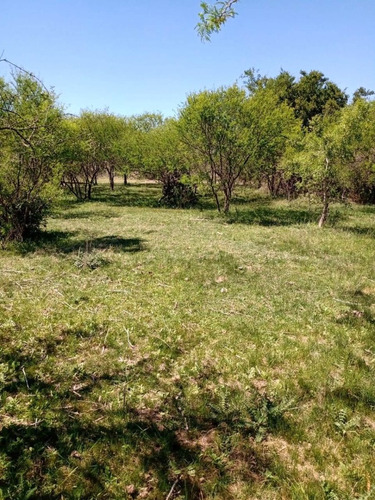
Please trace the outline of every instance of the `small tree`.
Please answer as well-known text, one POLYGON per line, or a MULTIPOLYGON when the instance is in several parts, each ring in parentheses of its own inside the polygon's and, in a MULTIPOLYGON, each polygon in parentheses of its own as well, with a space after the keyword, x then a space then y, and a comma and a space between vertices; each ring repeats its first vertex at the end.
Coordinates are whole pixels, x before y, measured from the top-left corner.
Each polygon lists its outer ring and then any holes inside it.
POLYGON ((360 203, 375 203, 375 101, 368 102, 363 98, 358 98, 342 112, 339 132, 343 139, 343 147, 347 161, 348 191, 351 198, 360 203))
POLYGON ((114 186, 115 174, 122 169, 126 160, 127 145, 126 142, 127 136, 132 132, 130 124, 124 119, 115 115, 105 112, 89 112, 85 111, 81 116, 82 127, 95 145, 95 163, 100 166, 102 170, 107 172, 111 190, 114 190, 114 186))
POLYGON ((72 118, 64 121, 64 145, 61 152, 61 185, 73 194, 80 201, 90 200, 92 196, 92 189, 95 184, 97 176, 101 170, 102 166, 97 157, 97 144, 85 126, 81 118, 72 118))
POLYGON ((256 177, 262 182, 266 183, 271 196, 286 194, 290 197, 295 189, 294 176, 291 172, 286 172, 282 165, 282 159, 287 148, 291 142, 295 142, 301 135, 301 125, 299 120, 295 118, 293 111, 285 102, 280 102, 277 94, 270 88, 258 88, 255 93, 250 96, 248 105, 249 113, 248 127, 250 133, 249 150, 251 154, 251 159, 247 173, 249 178, 256 177))
POLYGON ((0 238, 7 240, 14 240, 21 241, 37 232, 46 214, 52 199, 52 183, 55 171, 58 165, 58 157, 57 152, 60 142, 61 111, 56 104, 56 98, 53 92, 46 89, 41 82, 31 75, 22 71, 15 73, 12 81, 7 83, 0 78, 0 238))
POLYGON ((151 177, 156 179, 162 183, 162 197, 160 202, 168 206, 175 207, 187 207, 195 204, 197 200, 196 188, 191 181, 188 154, 181 141, 178 131, 176 119, 167 119, 162 124, 143 133, 142 150, 142 168, 143 172, 147 177, 151 177))
POLYGON ((217 205, 218 211, 228 212, 235 186, 251 156, 249 149, 250 133, 248 125, 249 116, 246 93, 235 86, 226 89, 222 88, 216 91, 205 91, 189 96, 185 105, 180 111, 179 128, 182 140, 192 153, 196 169, 208 183, 217 205), (220 192, 224 198, 224 203, 222 204, 219 196, 220 192))
POLYGON ((286 161, 293 170, 299 172, 302 187, 310 193, 317 195, 322 200, 322 212, 318 223, 319 227, 323 227, 328 218, 330 203, 336 199, 342 199, 342 195, 348 184, 348 166, 353 153, 347 143, 348 136, 344 131, 341 114, 337 113, 326 117, 317 117, 312 124, 311 132, 305 135, 297 148, 291 151, 291 156, 287 157, 286 161))

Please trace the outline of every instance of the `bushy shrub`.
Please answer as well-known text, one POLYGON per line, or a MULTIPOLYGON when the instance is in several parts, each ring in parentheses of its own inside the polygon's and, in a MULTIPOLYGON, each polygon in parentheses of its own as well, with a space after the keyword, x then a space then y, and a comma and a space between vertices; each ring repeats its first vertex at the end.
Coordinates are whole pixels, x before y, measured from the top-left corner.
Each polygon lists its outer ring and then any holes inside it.
POLYGON ((169 207, 184 208, 195 205, 198 200, 197 189, 195 185, 189 182, 189 180, 179 172, 175 170, 172 172, 166 172, 161 176, 162 188, 162 197, 159 202, 169 207))
POLYGON ((0 99, 2 104, 0 112, 0 239, 5 240, 13 240, 20 241, 35 234, 39 228, 46 214, 48 207, 53 196, 50 187, 57 165, 57 150, 59 146, 59 135, 61 120, 61 112, 56 106, 54 94, 45 89, 43 85, 33 77, 27 74, 20 73, 14 76, 14 81, 9 84, 0 78, 0 99))

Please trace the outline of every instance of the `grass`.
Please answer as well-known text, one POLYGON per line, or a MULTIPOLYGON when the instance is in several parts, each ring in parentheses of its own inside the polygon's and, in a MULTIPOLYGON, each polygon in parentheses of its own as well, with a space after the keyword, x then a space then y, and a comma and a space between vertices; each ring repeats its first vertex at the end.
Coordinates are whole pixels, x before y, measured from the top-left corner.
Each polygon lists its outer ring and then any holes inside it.
POLYGON ((240 193, 229 218, 218 216, 208 201, 192 211, 159 208, 159 186, 134 183, 128 187, 118 186, 112 194, 101 184, 92 203, 79 204, 68 198, 60 200, 40 240, 0 251, 0 498, 9 499, 166 499, 370 499, 374 497, 375 397, 374 375, 375 353, 375 274, 374 261, 375 207, 334 207, 332 223, 321 231, 315 226, 320 209, 301 200, 289 203, 252 193, 240 193))

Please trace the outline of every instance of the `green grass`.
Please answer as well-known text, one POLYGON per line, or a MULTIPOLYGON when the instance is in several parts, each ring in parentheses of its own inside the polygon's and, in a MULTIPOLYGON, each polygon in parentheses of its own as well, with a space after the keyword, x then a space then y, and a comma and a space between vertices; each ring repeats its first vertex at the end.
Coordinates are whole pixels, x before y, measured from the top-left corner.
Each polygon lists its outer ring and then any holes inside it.
POLYGON ((128 498, 169 499, 370 499, 375 497, 374 449, 375 445, 375 266, 374 261, 375 207, 334 207, 332 223, 321 231, 316 225, 320 208, 299 199, 291 203, 241 191, 228 218, 219 217, 208 200, 195 210, 177 210, 158 208, 159 186, 136 183, 110 193, 105 185, 98 186, 92 202, 81 204, 67 198, 60 201, 39 241, 10 247, 0 252, 0 499, 124 499, 128 498))

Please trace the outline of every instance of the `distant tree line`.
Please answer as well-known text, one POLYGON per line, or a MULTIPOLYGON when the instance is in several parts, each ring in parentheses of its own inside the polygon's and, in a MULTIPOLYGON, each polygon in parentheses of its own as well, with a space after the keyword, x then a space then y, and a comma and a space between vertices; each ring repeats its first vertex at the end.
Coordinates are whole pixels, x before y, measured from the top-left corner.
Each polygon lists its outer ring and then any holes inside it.
POLYGON ((335 200, 352 200, 359 203, 375 203, 375 102, 371 99, 373 92, 362 88, 357 90, 349 104, 349 96, 319 71, 301 72, 299 79, 282 70, 275 78, 264 77, 252 69, 245 71, 243 89, 236 85, 227 88, 190 94, 175 118, 164 119, 161 115, 149 113, 124 118, 105 111, 84 111, 78 116, 66 115, 57 101, 55 94, 29 73, 16 70, 10 82, 0 79, 0 239, 20 241, 37 233, 58 191, 64 189, 81 201, 91 200, 99 175, 107 175, 111 189, 115 189, 115 175, 123 176, 125 184, 130 173, 158 180, 162 185, 162 203, 176 207, 192 206, 201 194, 210 193, 219 211, 228 213, 236 186, 243 184, 266 188, 272 197, 283 196, 289 199, 308 194, 320 200, 322 208, 319 225, 323 226, 328 217, 330 203, 335 200))

